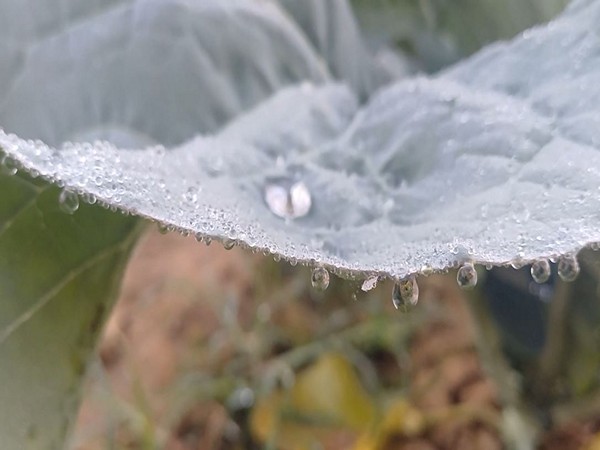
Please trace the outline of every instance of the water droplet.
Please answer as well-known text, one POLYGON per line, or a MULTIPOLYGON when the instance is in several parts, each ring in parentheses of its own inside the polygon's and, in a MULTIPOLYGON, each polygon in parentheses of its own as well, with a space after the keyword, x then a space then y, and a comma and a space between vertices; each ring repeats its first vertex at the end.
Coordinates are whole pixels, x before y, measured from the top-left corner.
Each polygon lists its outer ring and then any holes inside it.
POLYGON ((189 202, 194 203, 196 203, 198 198, 197 194, 200 190, 199 188, 195 187, 189 187, 185 193, 183 195, 184 199, 189 202))
POLYGON ((251 388, 245 387, 237 389, 231 394, 227 400, 227 406, 232 410, 236 411, 250 408, 254 403, 255 398, 254 393, 251 388))
POLYGON ((472 289, 476 286, 477 282, 477 273, 472 263, 466 263, 458 270, 457 277, 457 282, 459 286, 463 289, 468 290, 472 289))
POLYGON ((510 265, 513 269, 518 270, 524 267, 525 263, 520 259, 516 259, 518 260, 513 260, 510 265))
POLYGON ((480 214, 482 219, 486 219, 488 217, 489 209, 489 205, 487 204, 485 204, 481 206, 480 210, 480 214))
POLYGON ((170 230, 168 226, 164 224, 160 223, 157 224, 158 232, 163 235, 164 235, 168 234, 170 230))
POLYGON ((212 238, 208 236, 207 236, 203 238, 203 240, 206 246, 210 246, 212 242, 212 238))
POLYGON ((395 284, 393 289, 392 298, 393 304, 396 309, 401 309, 406 312, 411 307, 416 305, 418 301, 419 291, 418 285, 414 276, 412 276, 395 284))
POLYGON ((18 170, 18 166, 16 161, 8 155, 4 155, 1 160, 0 165, 0 172, 4 175, 12 176, 16 174, 18 170))
POLYGON ((531 275, 534 281, 539 284, 545 283, 549 279, 551 272, 551 267, 549 261, 546 259, 542 259, 534 262, 531 267, 531 275))
POLYGON ((420 269, 420 273, 423 275, 428 276, 432 275, 434 272, 433 268, 431 266, 427 265, 422 265, 420 269))
POLYGON ((367 279, 362 283, 361 290, 365 292, 367 292, 375 288, 376 287, 379 280, 379 276, 374 276, 367 279))
POLYGON ((323 291, 327 289, 330 281, 330 277, 329 273, 325 268, 321 267, 317 267, 312 271, 311 280, 312 286, 319 291, 323 291))
POLYGON ((235 240, 231 239, 227 239, 223 241, 222 244, 225 250, 230 250, 234 248, 236 244, 235 240))
POLYGON ((572 255, 566 255, 561 257, 558 261, 558 273, 561 279, 566 282, 571 282, 575 280, 580 272, 580 268, 576 256, 572 255))
POLYGON ((61 191, 59 198, 59 207, 64 213, 71 214, 78 210, 79 206, 79 198, 77 193, 67 189, 61 191))
POLYGON ((95 204, 97 201, 97 199, 94 194, 88 193, 86 193, 82 195, 82 197, 83 201, 91 205, 95 204))
POLYGON ((265 200, 269 208, 276 216, 287 219, 293 219, 305 216, 309 211, 312 204, 311 195, 306 186, 303 182, 297 182, 290 185, 290 182, 281 181, 269 184, 265 187, 265 200))

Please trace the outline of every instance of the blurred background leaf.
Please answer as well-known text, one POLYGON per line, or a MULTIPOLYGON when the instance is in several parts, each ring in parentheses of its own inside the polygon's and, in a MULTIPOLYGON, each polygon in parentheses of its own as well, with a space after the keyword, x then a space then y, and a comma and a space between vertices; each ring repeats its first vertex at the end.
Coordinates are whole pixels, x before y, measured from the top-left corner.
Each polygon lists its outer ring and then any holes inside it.
POLYGON ((507 39, 536 24, 548 21, 554 17, 568 4, 569 0, 377 0, 352 0, 359 22, 371 46, 375 48, 385 43, 402 51, 413 59, 417 66, 428 72, 435 72, 473 53, 485 45, 498 40, 507 39))
POLYGON ((63 447, 63 441, 73 425, 79 404, 82 381, 99 335, 114 301, 124 268, 138 230, 139 219, 105 211, 102 207, 81 204, 76 214, 69 215, 59 209, 59 189, 28 177, 0 175, 0 191, 2 195, 0 206, 0 403, 0 445, 3 449, 57 449, 63 447))

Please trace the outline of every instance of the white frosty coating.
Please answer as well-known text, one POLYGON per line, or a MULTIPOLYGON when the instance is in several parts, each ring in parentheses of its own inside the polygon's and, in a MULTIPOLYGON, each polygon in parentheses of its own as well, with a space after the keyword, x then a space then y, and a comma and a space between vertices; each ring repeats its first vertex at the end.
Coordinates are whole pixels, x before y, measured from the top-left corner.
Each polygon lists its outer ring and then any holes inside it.
POLYGON ((342 86, 330 84, 318 87, 307 84, 285 89, 213 136, 195 138, 177 148, 120 151, 110 144, 76 144, 57 150, 38 143, 0 133, 0 145, 26 167, 78 190, 92 193, 104 202, 193 232, 237 240, 288 258, 361 274, 380 274, 400 278, 426 269, 441 270, 465 261, 502 264, 519 259, 524 261, 576 251, 586 244, 600 240, 600 47, 596 26, 600 21, 600 0, 576 2, 562 17, 547 26, 529 31, 510 43, 493 46, 435 79, 418 79, 401 82, 379 91, 363 108, 358 107, 354 94, 342 86), (304 181, 313 196, 310 214, 289 222, 272 215, 263 199, 264 185, 278 176, 304 181))

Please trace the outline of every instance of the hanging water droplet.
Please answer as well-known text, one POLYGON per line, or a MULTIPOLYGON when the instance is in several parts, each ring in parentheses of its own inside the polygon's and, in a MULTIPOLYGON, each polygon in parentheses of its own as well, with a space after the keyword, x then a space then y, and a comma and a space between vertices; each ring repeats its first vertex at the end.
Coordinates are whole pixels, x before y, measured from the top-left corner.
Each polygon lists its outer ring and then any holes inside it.
POLYGON ((534 281, 539 284, 545 283, 549 279, 551 272, 551 267, 549 261, 546 259, 542 259, 534 262, 531 267, 531 275, 534 281))
POLYGON ((206 246, 210 246, 212 242, 212 238, 208 236, 207 236, 203 238, 203 240, 206 246))
POLYGON ((422 265, 420 269, 420 273, 423 275, 428 276, 432 275, 434 272, 433 268, 431 266, 427 265, 422 265))
POLYGON ((231 239, 226 239, 222 243, 225 250, 230 250, 234 248, 236 244, 235 240, 231 239))
POLYGON ((466 263, 458 270, 457 277, 457 282, 459 286, 463 289, 467 290, 472 289, 476 286, 477 282, 477 273, 472 263, 466 263))
POLYGON ((566 282, 571 282, 575 280, 580 272, 580 268, 576 256, 572 255, 561 256, 558 262, 558 273, 561 279, 566 282))
POLYGON ((397 309, 401 309, 406 312, 411 307, 416 305, 418 301, 419 291, 418 285, 414 276, 412 276, 395 284, 393 289, 392 296, 393 305, 397 309))
POLYGON ((513 260, 510 264, 513 269, 518 270, 524 267, 525 263, 520 259, 516 260, 513 260))
POLYGON ((94 194, 88 193, 86 193, 82 195, 82 197, 83 201, 91 205, 95 204, 97 201, 97 199, 94 194))
POLYGON ((169 228, 167 225, 160 223, 158 223, 157 226, 158 231, 160 234, 165 235, 169 233, 169 228))
POLYGON ((375 288, 376 287, 379 280, 379 276, 374 276, 367 279, 362 283, 361 290, 365 292, 367 292, 375 288))
POLYGON ((305 216, 310 210, 312 203, 311 195, 306 185, 302 182, 297 182, 292 184, 288 181, 284 180, 280 180, 276 183, 270 183, 265 188, 265 200, 272 213, 279 217, 286 219, 293 219, 305 216))
POLYGON ((78 210, 79 206, 79 199, 78 194, 72 191, 67 189, 63 189, 59 196, 59 208, 65 213, 70 214, 74 214, 74 212, 78 210))
POLYGON ((16 161, 8 155, 4 155, 1 160, 0 165, 0 172, 4 175, 12 176, 16 174, 18 170, 18 166, 16 161))
POLYGON ((325 268, 321 267, 317 267, 312 271, 311 280, 312 286, 319 291, 323 291, 327 289, 330 281, 330 277, 329 273, 325 268))

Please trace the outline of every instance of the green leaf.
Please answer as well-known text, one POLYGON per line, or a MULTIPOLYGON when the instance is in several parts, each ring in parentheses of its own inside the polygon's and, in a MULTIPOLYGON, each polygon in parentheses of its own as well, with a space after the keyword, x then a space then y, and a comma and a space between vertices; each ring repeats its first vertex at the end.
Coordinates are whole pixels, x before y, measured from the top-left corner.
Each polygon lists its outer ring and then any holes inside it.
POLYGON ((73 422, 79 403, 81 382, 97 338, 114 301, 125 263, 137 233, 139 219, 105 211, 101 207, 82 204, 74 215, 65 214, 58 208, 58 190, 48 184, 17 176, 1 176, 0 183, 0 299, 0 405, 0 447, 4 449, 62 449, 65 437, 73 422))

